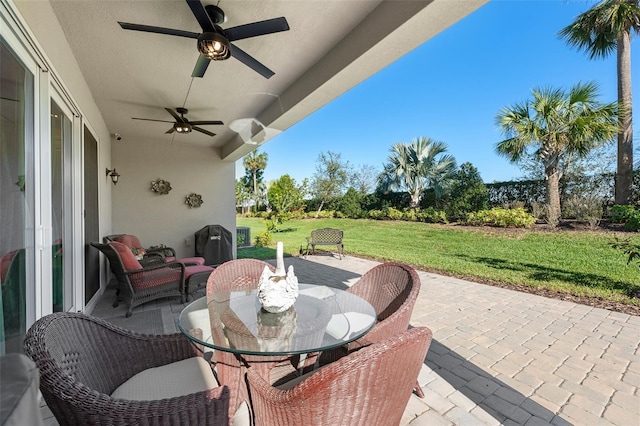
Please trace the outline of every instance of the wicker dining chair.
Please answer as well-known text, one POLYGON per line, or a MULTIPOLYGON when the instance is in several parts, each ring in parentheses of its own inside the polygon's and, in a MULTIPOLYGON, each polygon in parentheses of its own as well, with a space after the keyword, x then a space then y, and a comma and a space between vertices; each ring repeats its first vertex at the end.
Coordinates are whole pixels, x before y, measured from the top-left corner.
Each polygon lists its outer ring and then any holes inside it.
MULTIPOLYGON (((364 346, 381 341, 407 330, 420 289, 421 282, 416 270, 405 264, 394 262, 387 262, 376 266, 367 272, 353 285, 347 291, 361 297, 369 302, 375 309, 377 316, 377 322, 371 330, 360 339, 338 348, 321 354, 320 363, 322 365, 332 362, 364 346)), ((415 390, 419 397, 424 397, 422 390, 416 383, 415 390)))
POLYGON ((390 426, 399 424, 426 356, 432 337, 431 331, 425 327, 416 327, 408 330, 354 352, 297 380, 275 387, 266 381, 261 373, 249 367, 247 376, 256 425, 267 426, 281 426, 294 425, 317 426, 381 425, 390 426))
MULTIPOLYGON (((271 272, 275 272, 275 268, 266 262, 255 259, 235 259, 223 263, 216 267, 208 278, 206 292, 207 298, 211 298, 213 292, 228 291, 252 291, 258 287, 259 279, 266 266, 271 272)), ((212 357, 219 382, 230 387, 230 416, 245 403, 250 408, 245 378, 247 366, 250 360, 256 363, 267 362, 270 368, 275 361, 270 357, 246 356, 241 358, 229 352, 215 350, 212 357)), ((215 312, 210 312, 211 328, 212 333, 220 333, 212 337, 214 341, 224 340, 228 337, 222 333, 222 318, 215 316, 215 312)))
POLYGON ((208 363, 183 334, 154 335, 138 334, 115 326, 98 318, 78 313, 54 313, 41 318, 28 330, 24 344, 25 353, 35 362, 40 372, 40 389, 48 406, 60 425, 229 425, 229 388, 218 385, 208 363))

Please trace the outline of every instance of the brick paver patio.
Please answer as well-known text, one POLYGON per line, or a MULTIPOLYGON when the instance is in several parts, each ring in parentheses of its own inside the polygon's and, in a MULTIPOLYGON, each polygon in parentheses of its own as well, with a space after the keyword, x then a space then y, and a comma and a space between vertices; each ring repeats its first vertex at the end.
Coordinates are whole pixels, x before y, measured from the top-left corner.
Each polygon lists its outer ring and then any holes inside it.
MULTIPOLYGON (((430 327, 434 337, 419 379, 426 395, 424 399, 412 396, 406 408, 402 425, 570 425, 640 425, 640 317, 480 284, 420 271, 422 288, 412 316, 411 325, 430 327)), ((285 265, 293 264, 300 282, 348 287, 378 262, 347 256, 341 260, 326 253, 305 258, 285 258, 285 265)), ((165 332, 176 332, 175 319, 183 306, 176 299, 149 303, 134 309, 133 320, 141 310, 162 309, 165 332)), ((113 294, 107 293, 93 311, 94 315, 104 317, 124 314, 124 307, 111 308, 113 294)), ((47 425, 58 424, 45 406, 42 411, 47 425)))

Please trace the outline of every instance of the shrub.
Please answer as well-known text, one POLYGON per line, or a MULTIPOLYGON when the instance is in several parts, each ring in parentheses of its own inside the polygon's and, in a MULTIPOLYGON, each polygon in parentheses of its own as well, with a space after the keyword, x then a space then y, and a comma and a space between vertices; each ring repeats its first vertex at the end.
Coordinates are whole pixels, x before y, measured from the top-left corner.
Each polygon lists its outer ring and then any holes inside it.
POLYGON ((500 227, 531 227, 536 219, 523 208, 507 209, 496 207, 489 210, 483 210, 467 214, 464 223, 471 225, 484 225, 500 227))
POLYGON ((419 220, 424 222, 431 223, 441 223, 445 224, 448 223, 446 212, 441 210, 436 210, 432 207, 427 207, 429 208, 424 209, 418 213, 419 220))
POLYGON ((408 221, 417 221, 418 219, 418 211, 415 209, 407 208, 409 209, 404 209, 402 213, 402 219, 408 221))
POLYGON ((624 228, 626 231, 637 232, 640 228, 640 211, 635 210, 629 217, 628 217, 625 223, 624 228))
POLYGON ((613 205, 609 211, 609 217, 611 222, 618 223, 626 223, 630 218, 636 214, 636 210, 634 206, 630 205, 613 205))
POLYGON ((399 210, 392 207, 390 207, 386 209, 386 217, 391 220, 401 220, 403 217, 403 212, 399 210))
POLYGON ((463 218, 466 213, 487 209, 489 205, 488 189, 483 182, 479 172, 470 162, 466 162, 460 165, 459 169, 455 174, 452 180, 448 200, 446 203, 446 207, 448 217, 455 219, 463 218))
POLYGON ((287 214, 289 219, 302 219, 306 218, 307 214, 306 215, 305 209, 296 209, 289 212, 287 214))
POLYGON ((603 212, 603 204, 601 199, 593 197, 572 197, 566 201, 563 207, 563 215, 568 218, 574 218, 579 221, 588 223, 589 227, 593 229, 597 228, 602 218, 603 212))
POLYGON ((264 247, 269 246, 272 242, 272 236, 270 232, 266 231, 258 234, 255 239, 255 246, 260 247, 264 247))
POLYGON ((385 216, 382 210, 378 210, 374 209, 369 211, 368 216, 371 219, 380 220, 384 218, 385 216))
POLYGON ((237 247, 241 247, 244 245, 245 241, 245 235, 242 233, 238 233, 236 243, 237 247))
POLYGON ((532 214, 534 218, 538 219, 543 220, 546 218, 546 205, 543 203, 537 202, 533 202, 531 205, 532 214))
MULTIPOLYGON (((317 214, 317 218, 333 218, 335 213, 333 210, 322 210, 317 214)), ((314 216, 315 217, 316 217, 315 213, 314 216)))
POLYGON ((341 217, 358 218, 362 217, 363 213, 361 205, 361 201, 363 197, 363 195, 359 193, 353 188, 349 188, 345 194, 336 202, 336 209, 345 214, 341 217))

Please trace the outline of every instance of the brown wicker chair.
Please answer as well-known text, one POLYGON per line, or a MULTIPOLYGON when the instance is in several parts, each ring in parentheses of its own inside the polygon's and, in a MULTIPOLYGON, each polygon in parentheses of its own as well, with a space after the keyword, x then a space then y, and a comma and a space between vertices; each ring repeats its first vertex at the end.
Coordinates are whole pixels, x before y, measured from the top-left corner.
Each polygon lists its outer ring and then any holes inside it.
MULTIPOLYGON (((375 267, 368 271, 353 285, 347 291, 357 295, 368 301, 374 308, 377 314, 377 322, 372 329, 362 338, 342 347, 322 354, 320 360, 322 365, 332 362, 361 347, 384 340, 394 335, 400 334, 408 328, 414 306, 418 296, 421 284, 420 279, 415 269, 405 264, 394 262, 386 262, 375 267)), ((425 396, 420 387, 416 385, 416 392, 421 398, 425 396)))
POLYGON ((111 269, 117 279, 119 286, 114 307, 118 306, 120 300, 125 297, 129 305, 126 317, 131 316, 134 307, 153 300, 166 297, 181 297, 183 303, 185 296, 185 265, 179 262, 138 262, 128 247, 118 242, 112 242, 107 244, 91 243, 92 246, 98 249, 108 258, 111 269))
POLYGON ((131 234, 114 234, 112 235, 108 235, 104 237, 105 242, 119 242, 128 246, 144 252, 144 257, 159 256, 165 259, 165 261, 170 262, 178 261, 187 265, 203 265, 206 260, 202 257, 193 257, 177 258, 175 250, 171 247, 162 246, 145 248, 136 236, 131 234))
POLYGON ((426 326, 408 330, 352 353, 308 375, 291 387, 291 383, 285 388, 274 387, 265 381, 261 373, 249 367, 247 376, 256 424, 261 426, 302 425, 342 425, 398 425, 408 402, 433 336, 426 326))
MULTIPOLYGON (((206 293, 209 299, 214 291, 250 291, 257 288, 261 274, 266 266, 274 273, 276 268, 261 260, 251 259, 238 259, 225 262, 215 268, 208 279, 206 293)), ((271 366, 273 361, 271 357, 246 357, 240 358, 232 353, 215 350, 212 359, 216 366, 217 377, 220 383, 230 387, 230 417, 234 414, 236 409, 244 402, 249 403, 245 379, 247 360, 266 361, 271 366)), ((213 333, 222 333, 221 328, 218 324, 223 320, 212 315, 211 319, 212 323, 211 329, 213 333)), ((214 341, 227 339, 225 335, 213 336, 214 341)))
POLYGON ((110 396, 122 383, 145 370, 192 358, 198 355, 194 345, 182 334, 156 335, 142 335, 122 329, 97 318, 77 313, 55 313, 41 318, 29 329, 24 344, 25 352, 36 364, 40 371, 40 389, 48 406, 61 425, 228 425, 229 393, 228 387, 220 386, 189 394, 153 400, 137 400, 121 399, 110 396))

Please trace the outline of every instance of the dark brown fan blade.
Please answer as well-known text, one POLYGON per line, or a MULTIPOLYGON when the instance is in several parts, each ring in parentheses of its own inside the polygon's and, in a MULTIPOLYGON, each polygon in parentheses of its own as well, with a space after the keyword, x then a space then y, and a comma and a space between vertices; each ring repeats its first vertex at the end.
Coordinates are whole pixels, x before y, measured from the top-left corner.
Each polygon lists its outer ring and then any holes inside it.
POLYGON ((133 117, 132 119, 136 120, 151 121, 158 122, 173 123, 172 121, 162 120, 151 119, 141 118, 137 118, 133 117))
POLYGON ((190 121, 188 122, 192 125, 222 125, 225 124, 221 121, 190 121))
POLYGON ((162 34, 185 37, 195 39, 197 39, 201 34, 192 32, 180 30, 161 27, 144 25, 121 22, 118 22, 123 29, 154 33, 162 34))
POLYGON ((166 130, 165 134, 170 134, 174 132, 175 130, 173 127, 171 128, 167 131, 166 130))
POLYGON ((230 41, 233 41, 279 32, 290 30, 287 20, 283 17, 271 19, 242 25, 222 30, 230 41))
POLYGON ((165 108, 165 110, 171 114, 176 120, 177 122, 181 122, 181 123, 185 121, 182 117, 179 116, 176 112, 169 108, 165 108))
POLYGON ((196 77, 201 78, 203 77, 209 64, 211 61, 203 55, 199 55, 197 62, 194 68, 192 73, 192 77, 196 77))
POLYGON ((186 0, 192 12, 202 28, 203 32, 215 32, 214 27, 203 5, 199 0, 186 0))
POLYGON ((230 42, 230 47, 231 55, 238 60, 254 70, 260 74, 267 79, 273 76, 275 73, 251 56, 235 45, 230 42))
POLYGON ((201 128, 200 127, 192 126, 192 130, 195 130, 199 132, 203 133, 212 137, 216 135, 216 134, 201 128))

